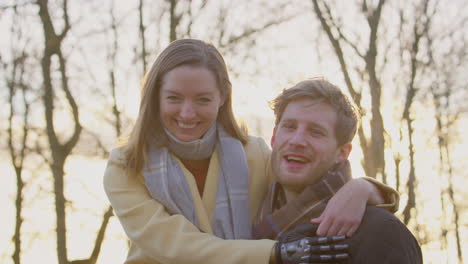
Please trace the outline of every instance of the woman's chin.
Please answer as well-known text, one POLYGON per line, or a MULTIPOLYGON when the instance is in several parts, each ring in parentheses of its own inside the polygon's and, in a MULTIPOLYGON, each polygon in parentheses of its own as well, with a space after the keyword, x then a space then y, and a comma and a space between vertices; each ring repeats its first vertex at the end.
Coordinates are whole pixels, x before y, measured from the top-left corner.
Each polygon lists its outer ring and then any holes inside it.
POLYGON ((179 140, 183 142, 189 142, 194 141, 201 138, 201 135, 199 136, 195 134, 191 134, 179 133, 174 136, 179 140))

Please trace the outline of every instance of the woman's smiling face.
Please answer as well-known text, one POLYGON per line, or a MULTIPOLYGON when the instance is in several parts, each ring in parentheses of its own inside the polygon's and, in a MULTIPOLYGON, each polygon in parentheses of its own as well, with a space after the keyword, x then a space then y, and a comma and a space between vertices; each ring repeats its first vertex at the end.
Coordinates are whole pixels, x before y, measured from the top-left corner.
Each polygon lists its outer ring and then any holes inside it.
POLYGON ((223 102, 221 94, 214 75, 211 71, 204 67, 200 66, 194 66, 184 65, 173 69, 163 76, 159 99, 160 101, 160 117, 163 125, 173 136, 182 141, 189 142, 201 138, 217 119, 219 109, 223 102))

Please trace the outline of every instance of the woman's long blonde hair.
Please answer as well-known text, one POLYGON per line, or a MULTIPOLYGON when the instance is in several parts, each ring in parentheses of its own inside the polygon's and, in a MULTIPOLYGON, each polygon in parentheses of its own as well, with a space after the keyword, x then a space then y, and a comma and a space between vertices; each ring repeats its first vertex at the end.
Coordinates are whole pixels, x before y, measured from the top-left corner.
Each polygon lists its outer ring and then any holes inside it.
POLYGON ((247 134, 246 130, 240 127, 235 119, 232 108, 232 87, 224 60, 222 56, 216 48, 212 45, 199 40, 191 39, 181 39, 173 42, 165 49, 163 50, 144 77, 142 84, 142 92, 139 113, 138 117, 134 126, 124 145, 128 168, 134 170, 138 175, 148 161, 147 150, 147 146, 154 144, 157 146, 163 146, 167 143, 167 139, 161 123, 159 109, 160 105, 159 96, 162 80, 165 74, 175 68, 184 65, 203 67, 211 71, 215 77, 222 96, 225 100, 219 111, 217 120, 226 130, 230 135, 238 139, 244 144, 247 142, 247 134))

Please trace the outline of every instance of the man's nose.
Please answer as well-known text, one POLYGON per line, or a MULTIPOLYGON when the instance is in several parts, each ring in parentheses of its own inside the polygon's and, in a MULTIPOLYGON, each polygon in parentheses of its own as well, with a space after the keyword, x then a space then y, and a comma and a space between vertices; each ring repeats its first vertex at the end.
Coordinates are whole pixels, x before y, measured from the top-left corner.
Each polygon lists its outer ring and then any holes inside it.
POLYGON ((296 129, 291 136, 290 140, 289 138, 289 142, 291 145, 300 146, 304 146, 306 145, 306 141, 305 132, 303 129, 296 129))
POLYGON ((185 119, 189 119, 195 117, 195 110, 193 104, 190 102, 185 102, 181 105, 180 114, 179 112, 180 117, 184 118, 185 119))

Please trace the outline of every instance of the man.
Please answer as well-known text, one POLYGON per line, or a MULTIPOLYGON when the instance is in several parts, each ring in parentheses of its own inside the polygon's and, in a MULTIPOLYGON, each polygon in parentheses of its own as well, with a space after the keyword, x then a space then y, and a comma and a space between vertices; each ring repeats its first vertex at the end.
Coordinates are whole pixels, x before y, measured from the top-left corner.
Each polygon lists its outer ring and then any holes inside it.
MULTIPOLYGON (((325 80, 317 78, 301 82, 289 89, 284 90, 272 103, 276 118, 273 136, 271 140, 272 150, 272 168, 276 179, 261 209, 254 230, 254 235, 256 239, 265 238, 283 240, 286 234, 290 237, 291 231, 303 226, 310 226, 310 219, 314 218, 319 222, 326 204, 336 191, 351 179, 351 170, 347 159, 352 149, 351 143, 358 125, 358 116, 354 107, 340 89, 325 80)), ((382 208, 368 206, 365 210, 364 217, 361 224, 355 233, 344 242, 349 244, 350 263, 422 263, 422 256, 420 248, 415 238, 410 232, 394 215, 382 208)), ((324 231, 315 229, 299 235, 309 236, 324 231)), ((295 253, 295 246, 290 246, 289 252, 295 253)), ((334 230, 340 234, 341 230, 334 230)))

